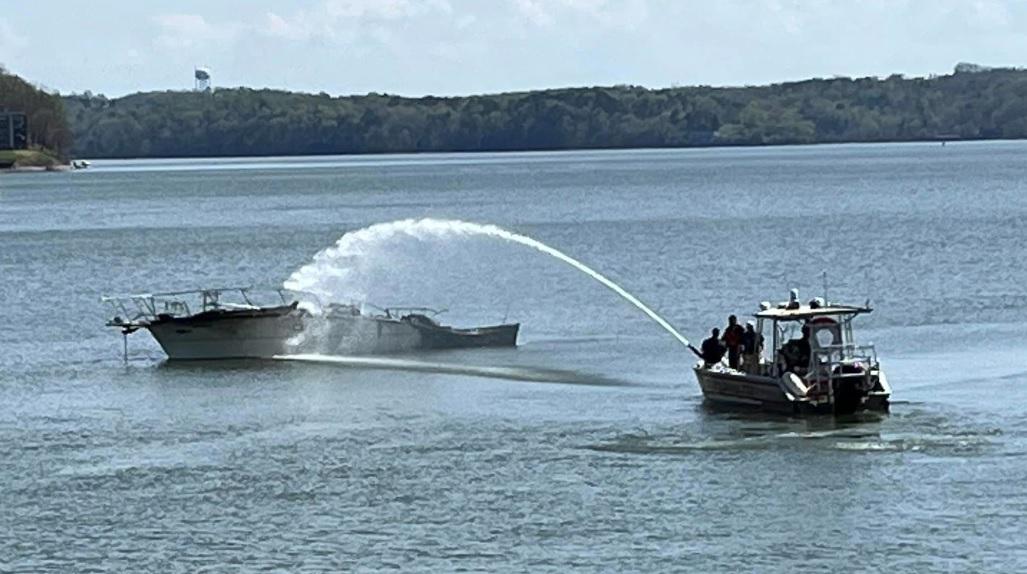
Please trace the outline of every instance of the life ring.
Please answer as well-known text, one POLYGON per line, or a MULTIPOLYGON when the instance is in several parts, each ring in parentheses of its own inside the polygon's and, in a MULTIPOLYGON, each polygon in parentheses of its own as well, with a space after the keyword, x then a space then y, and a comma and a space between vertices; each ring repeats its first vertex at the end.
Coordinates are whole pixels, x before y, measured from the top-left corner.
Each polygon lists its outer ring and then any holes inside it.
POLYGON ((812 330, 811 334, 813 338, 819 346, 823 346, 821 341, 816 335, 821 332, 826 332, 830 333, 831 337, 830 345, 840 345, 842 342, 842 335, 839 322, 832 317, 824 316, 812 318, 808 323, 812 330))

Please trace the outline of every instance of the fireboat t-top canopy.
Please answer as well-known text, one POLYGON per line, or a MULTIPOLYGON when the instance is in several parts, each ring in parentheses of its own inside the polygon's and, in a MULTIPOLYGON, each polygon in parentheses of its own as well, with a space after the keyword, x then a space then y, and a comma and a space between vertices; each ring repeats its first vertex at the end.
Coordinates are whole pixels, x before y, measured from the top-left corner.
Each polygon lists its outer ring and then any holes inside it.
POLYGON ((771 308, 762 310, 754 314, 755 318, 782 321, 798 321, 823 316, 842 316, 846 315, 853 316, 874 311, 870 306, 861 307, 840 305, 818 306, 803 305, 795 308, 771 308))

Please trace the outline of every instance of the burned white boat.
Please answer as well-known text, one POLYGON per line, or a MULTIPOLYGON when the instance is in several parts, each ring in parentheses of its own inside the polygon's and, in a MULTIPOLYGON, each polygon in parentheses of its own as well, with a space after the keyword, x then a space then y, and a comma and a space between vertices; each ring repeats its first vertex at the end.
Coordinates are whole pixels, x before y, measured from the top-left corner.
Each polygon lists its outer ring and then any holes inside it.
POLYGON ((846 414, 864 411, 888 411, 891 390, 872 344, 857 344, 853 334, 853 320, 872 311, 869 305, 857 306, 830 304, 819 297, 804 305, 798 302, 797 292, 793 290, 791 301, 775 306, 766 303, 754 314, 759 341, 771 341, 768 350, 758 343, 756 358, 739 369, 730 368, 722 362, 696 364, 694 370, 705 399, 712 404, 750 407, 788 413, 846 414), (769 329, 769 338, 764 336, 769 329))
POLYGON ((519 323, 461 330, 441 324, 431 317, 440 312, 425 308, 392 308, 368 311, 372 306, 333 303, 323 306, 315 295, 283 289, 261 290, 248 287, 235 287, 132 295, 101 298, 111 311, 107 326, 119 329, 126 336, 142 329, 148 330, 171 360, 270 358, 281 355, 308 353, 359 355, 387 354, 423 350, 516 345, 519 323))

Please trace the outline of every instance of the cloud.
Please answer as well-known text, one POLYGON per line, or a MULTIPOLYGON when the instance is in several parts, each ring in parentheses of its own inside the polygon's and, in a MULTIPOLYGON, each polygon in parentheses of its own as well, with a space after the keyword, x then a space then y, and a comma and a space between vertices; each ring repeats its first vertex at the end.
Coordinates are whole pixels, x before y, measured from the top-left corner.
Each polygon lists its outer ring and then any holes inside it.
POLYGON ((515 5, 521 16, 531 23, 537 26, 548 26, 554 24, 554 17, 546 5, 543 0, 515 0, 515 5))
POLYGON ((301 40, 309 38, 312 32, 310 27, 299 23, 294 20, 287 19, 273 12, 268 12, 265 16, 265 21, 259 28, 262 32, 269 36, 292 40, 301 40))
POLYGON ((530 24, 540 27, 553 27, 574 22, 583 19, 587 20, 587 24, 597 24, 605 28, 635 29, 648 17, 650 0, 513 0, 513 4, 518 14, 530 24))
POLYGON ((391 20, 418 16, 426 13, 440 11, 444 13, 452 13, 452 7, 447 0, 325 0, 322 5, 326 13, 333 18, 360 19, 378 19, 391 20))
POLYGON ((16 53, 29 44, 27 38, 17 33, 6 20, 0 18, 0 57, 8 57, 16 53))
POLYGON ((312 9, 296 11, 288 15, 276 12, 268 12, 258 30, 266 35, 292 40, 324 39, 329 40, 351 40, 361 35, 365 29, 370 31, 371 36, 381 36, 379 24, 383 24, 433 15, 453 15, 453 7, 448 0, 323 0, 312 9))
POLYGON ((240 24, 233 23, 216 26, 209 23, 203 16, 196 14, 161 14, 153 18, 160 30, 154 41, 157 46, 170 49, 186 49, 231 43, 236 39, 243 28, 240 24))
POLYGON ((973 17, 975 24, 985 28, 1005 28, 1010 23, 1011 17, 1008 5, 999 1, 991 0, 978 0, 972 3, 973 17))

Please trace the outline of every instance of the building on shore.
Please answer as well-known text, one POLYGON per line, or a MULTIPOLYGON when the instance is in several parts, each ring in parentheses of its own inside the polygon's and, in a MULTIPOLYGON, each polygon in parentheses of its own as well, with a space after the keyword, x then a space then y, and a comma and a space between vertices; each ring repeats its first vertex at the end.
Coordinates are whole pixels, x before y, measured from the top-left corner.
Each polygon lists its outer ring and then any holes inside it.
POLYGON ((23 149, 27 149, 28 145, 28 124, 27 115, 23 112, 0 110, 0 150, 23 149))

